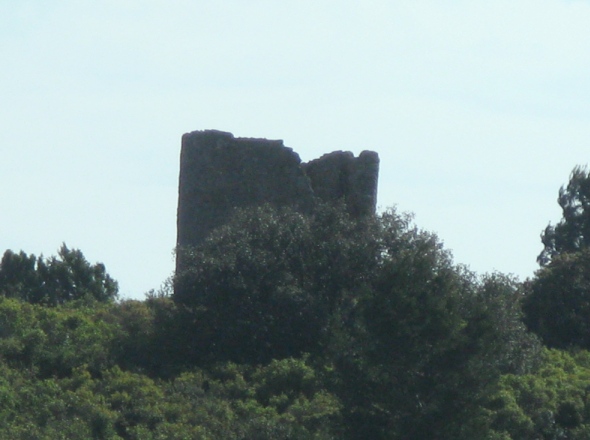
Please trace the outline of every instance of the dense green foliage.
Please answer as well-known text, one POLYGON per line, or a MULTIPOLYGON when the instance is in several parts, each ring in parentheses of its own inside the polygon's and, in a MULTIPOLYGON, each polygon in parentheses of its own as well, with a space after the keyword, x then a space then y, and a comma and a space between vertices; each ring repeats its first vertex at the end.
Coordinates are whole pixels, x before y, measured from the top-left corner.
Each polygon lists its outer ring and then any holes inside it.
POLYGON ((556 226, 549 225, 542 236, 543 243, 545 247, 539 258, 541 268, 527 286, 529 292, 524 304, 525 320, 529 328, 540 336, 548 346, 560 348, 577 347, 590 349, 590 171, 577 166, 572 172, 567 187, 560 188, 558 201, 563 211, 563 217, 556 226))
POLYGON ((526 313, 526 322, 530 329, 538 334, 549 347, 566 348, 573 346, 590 349, 590 247, 574 253, 567 253, 554 257, 550 264, 546 266, 538 272, 536 277, 528 285, 530 292, 524 304, 524 309, 526 313))
POLYGON ((538 348, 537 340, 527 333, 520 319, 519 299, 522 294, 514 280, 498 275, 479 280, 467 270, 455 266, 437 238, 416 228, 409 217, 390 211, 376 218, 351 219, 342 208, 324 207, 313 216, 304 216, 288 210, 277 211, 263 207, 237 213, 230 223, 214 232, 204 244, 182 256, 189 268, 185 273, 177 274, 175 300, 186 312, 187 330, 193 334, 192 354, 194 362, 232 361, 251 365, 309 353, 313 362, 330 368, 325 377, 327 389, 335 394, 343 404, 345 435, 351 438, 458 438, 463 422, 469 419, 477 405, 504 373, 522 373, 532 368, 538 348))
POLYGON ((154 347, 154 325, 158 319, 159 310, 170 308, 170 300, 158 299, 144 302, 130 301, 108 305, 76 303, 56 308, 30 304, 12 299, 0 299, 0 371, 0 438, 21 439, 194 439, 222 438, 227 439, 333 438, 328 430, 339 417, 340 403, 336 397, 323 388, 320 377, 305 358, 278 360, 263 366, 248 366, 225 363, 205 371, 194 367, 167 380, 143 373, 155 361, 122 351, 136 341, 144 351, 154 347), (143 340, 137 340, 143 332, 143 340))
POLYGON ((5 252, 0 263, 0 295, 7 297, 18 298, 33 303, 42 303, 48 305, 55 305, 80 298, 89 297, 102 302, 111 301, 117 297, 118 285, 106 272, 104 264, 99 263, 92 265, 87 261, 80 250, 68 249, 65 244, 58 250, 58 255, 50 258, 37 257, 21 252, 17 254, 9 250, 5 252))
MULTIPOLYGON (((353 220, 342 206, 323 206, 311 216, 265 206, 238 212, 201 245, 183 252, 184 269, 161 290, 149 292, 144 301, 117 300, 117 286, 102 264, 90 265, 80 251, 62 247, 56 257, 45 258, 7 251, 0 263, 0 439, 292 439, 422 439, 545 440, 590 438, 590 353, 584 350, 590 347, 590 251, 579 237, 573 250, 558 244, 533 279, 522 282, 501 274, 478 276, 455 264, 436 236, 414 226, 410 217, 391 210, 374 217, 353 220)), ((583 205, 580 192, 589 176, 576 168, 568 189, 560 192, 564 206, 583 205)), ((569 216, 545 234, 572 238, 569 216)))
POLYGON ((474 420, 489 429, 487 439, 520 439, 524 440, 549 439, 560 439, 577 440, 588 439, 590 435, 590 398, 589 394, 590 376, 590 353, 586 351, 570 353, 554 350, 546 350, 543 354, 542 365, 532 374, 517 375, 511 374, 502 377, 495 392, 488 400, 479 418, 474 420))
POLYGON ((544 247, 538 258, 539 263, 543 266, 547 265, 555 256, 567 253, 572 253, 582 250, 590 245, 590 170, 579 166, 573 169, 567 187, 561 187, 559 191, 558 202, 562 210, 563 218, 554 226, 548 225, 541 237, 544 247))
POLYGON ((353 221, 340 209, 323 208, 313 218, 288 210, 276 211, 268 206, 251 210, 238 212, 230 223, 214 232, 201 247, 192 249, 182 257, 190 269, 176 277, 175 301, 189 309, 195 325, 191 330, 198 342, 199 357, 211 355, 215 361, 221 359, 249 363, 266 362, 272 359, 311 353, 318 354, 325 346, 330 334, 331 319, 337 314, 347 311, 373 275, 379 250, 375 235, 376 224, 370 219, 365 223, 353 221))

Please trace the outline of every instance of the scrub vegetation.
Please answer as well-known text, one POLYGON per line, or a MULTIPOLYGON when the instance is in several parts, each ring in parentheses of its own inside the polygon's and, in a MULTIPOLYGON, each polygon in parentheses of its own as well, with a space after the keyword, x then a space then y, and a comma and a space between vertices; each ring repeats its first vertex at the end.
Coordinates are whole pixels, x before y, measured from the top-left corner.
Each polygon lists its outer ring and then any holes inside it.
POLYGON ((350 218, 343 206, 325 205, 308 215, 267 206, 238 211, 200 245, 182 252, 183 269, 142 301, 118 299, 117 286, 102 264, 90 264, 81 252, 63 245, 55 257, 46 258, 6 250, 0 264, 0 439, 314 439, 505 439, 590 439, 590 173, 578 166, 558 196, 564 219, 543 231, 539 271, 525 282, 500 273, 478 275, 455 263, 437 236, 417 227, 409 215, 392 210, 362 219, 350 218))

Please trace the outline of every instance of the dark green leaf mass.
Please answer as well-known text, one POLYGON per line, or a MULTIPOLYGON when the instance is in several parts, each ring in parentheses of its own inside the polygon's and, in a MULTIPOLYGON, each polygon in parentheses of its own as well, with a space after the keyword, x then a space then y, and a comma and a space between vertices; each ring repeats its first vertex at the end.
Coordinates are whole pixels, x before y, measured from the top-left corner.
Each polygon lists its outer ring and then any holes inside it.
POLYGON ((548 225, 541 236, 544 249, 537 258, 541 266, 546 266, 555 256, 565 253, 576 252, 590 245, 590 170, 584 167, 577 166, 572 171, 568 185, 560 188, 558 202, 562 210, 563 218, 555 225, 548 225))

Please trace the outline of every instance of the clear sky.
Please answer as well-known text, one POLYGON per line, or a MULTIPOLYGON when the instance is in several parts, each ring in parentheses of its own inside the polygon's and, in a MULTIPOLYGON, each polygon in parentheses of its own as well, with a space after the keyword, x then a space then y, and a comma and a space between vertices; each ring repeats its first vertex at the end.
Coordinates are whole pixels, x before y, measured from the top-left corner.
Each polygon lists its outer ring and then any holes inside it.
POLYGON ((558 188, 567 182, 572 167, 590 162, 590 1, 526 0, 465 1, 317 0, 149 1, 111 0, 0 0, 0 251, 6 249, 50 256, 64 243, 81 250, 91 262, 103 261, 126 297, 142 298, 173 272, 180 140, 184 132, 213 128, 231 132, 237 136, 282 139, 306 161, 334 150, 376 150, 381 156, 379 206, 414 212, 417 225, 438 234, 457 261, 480 273, 499 271, 525 278, 533 275, 541 245, 539 234, 550 221, 555 222, 562 216, 556 201, 558 188))

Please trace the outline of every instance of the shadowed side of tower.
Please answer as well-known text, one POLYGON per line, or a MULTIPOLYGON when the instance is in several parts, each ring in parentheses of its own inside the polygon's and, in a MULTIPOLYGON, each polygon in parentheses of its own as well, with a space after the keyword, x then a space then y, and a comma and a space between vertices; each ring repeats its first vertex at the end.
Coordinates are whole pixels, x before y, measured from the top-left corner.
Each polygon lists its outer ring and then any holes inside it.
POLYGON ((313 191, 316 198, 325 202, 343 201, 351 215, 355 217, 374 214, 376 209, 379 165, 379 158, 377 153, 372 151, 364 151, 356 158, 351 152, 335 151, 303 165, 304 172, 310 178, 313 191))
POLYGON ((375 214, 379 160, 377 153, 364 150, 357 158, 350 152, 336 151, 306 164, 302 163, 298 154, 284 145, 283 141, 251 138, 236 138, 230 133, 215 130, 193 131, 183 135, 180 162, 179 193, 177 225, 177 273, 182 265, 181 250, 200 244, 212 230, 228 222, 234 209, 270 204, 277 207, 288 206, 306 213, 312 213, 317 201, 328 202, 343 201, 351 214, 356 217, 375 214))
POLYGON ((178 229, 177 244, 180 247, 195 245, 203 241, 214 228, 227 222, 234 209, 260 205, 267 203, 277 206, 292 206, 304 211, 310 211, 313 206, 313 193, 309 179, 304 173, 299 155, 283 145, 283 141, 262 139, 236 138, 230 133, 211 130, 188 133, 183 136, 180 164, 179 197, 177 224, 178 229))

